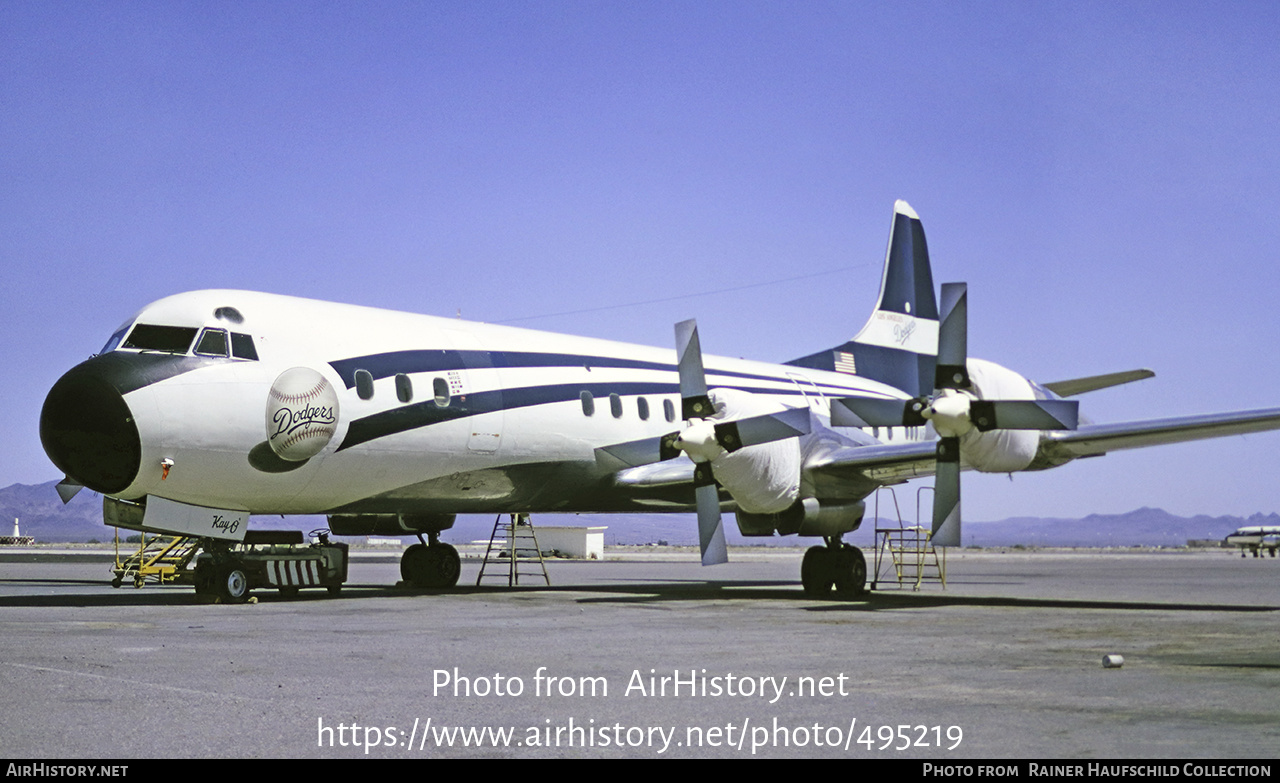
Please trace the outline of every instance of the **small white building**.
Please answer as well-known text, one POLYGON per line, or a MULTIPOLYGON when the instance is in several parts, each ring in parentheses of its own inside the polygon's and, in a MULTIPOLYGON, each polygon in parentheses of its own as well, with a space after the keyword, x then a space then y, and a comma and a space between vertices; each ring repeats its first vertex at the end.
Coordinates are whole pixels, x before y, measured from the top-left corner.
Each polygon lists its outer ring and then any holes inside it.
POLYGON ((575 527, 565 526, 547 526, 537 525, 535 531, 539 548, 545 556, 553 550, 563 555, 574 558, 598 560, 603 560, 604 533, 608 526, 575 527))

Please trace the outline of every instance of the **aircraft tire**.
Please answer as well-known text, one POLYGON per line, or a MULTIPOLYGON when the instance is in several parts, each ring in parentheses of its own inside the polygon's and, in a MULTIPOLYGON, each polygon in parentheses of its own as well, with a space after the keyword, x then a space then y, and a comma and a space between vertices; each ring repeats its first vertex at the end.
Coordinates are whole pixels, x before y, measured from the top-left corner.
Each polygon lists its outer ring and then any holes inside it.
POLYGON ((439 544, 434 548, 439 550, 436 573, 440 587, 454 587, 459 580, 461 569, 460 556, 455 548, 447 544, 439 544))
POLYGON ((813 546, 806 551, 802 561, 801 572, 801 579, 804 592, 809 598, 820 598, 829 596, 835 583, 835 560, 834 553, 825 546, 813 546))
POLYGON ((417 588, 446 588, 455 586, 460 576, 460 558, 456 549, 448 544, 436 544, 428 546, 417 543, 406 550, 401 562, 402 579, 417 588))
POLYGON ((832 550, 835 563, 834 581, 836 592, 843 596, 850 597, 859 597, 866 594, 867 568, 864 553, 856 546, 844 546, 837 550, 832 550))
POLYGON ((427 568, 427 554, 428 546, 419 543, 412 545, 406 549, 402 556, 400 567, 402 579, 406 582, 416 587, 424 587, 422 580, 427 568))
POLYGON ((206 561, 196 566, 193 576, 193 584, 197 600, 212 601, 216 598, 216 593, 214 573, 214 567, 206 561))
POLYGON ((243 603, 248 600, 250 591, 249 580, 239 563, 232 563, 224 566, 219 573, 217 582, 218 596, 224 603, 243 603))
POLYGON ((456 549, 448 544, 437 544, 427 547, 426 556, 426 566, 423 573, 423 586, 433 588, 448 588, 456 585, 460 575, 460 558, 456 549))

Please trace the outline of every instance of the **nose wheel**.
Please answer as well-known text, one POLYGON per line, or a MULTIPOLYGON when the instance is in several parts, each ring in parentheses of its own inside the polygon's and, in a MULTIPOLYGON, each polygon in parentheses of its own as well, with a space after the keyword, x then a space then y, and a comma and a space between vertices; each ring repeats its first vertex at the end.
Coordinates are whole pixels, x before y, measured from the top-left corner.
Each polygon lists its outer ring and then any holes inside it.
POLYGON ((846 544, 838 540, 828 539, 828 545, 812 547, 805 552, 801 568, 801 581, 806 596, 813 598, 827 597, 833 592, 842 597, 858 597, 866 594, 867 568, 864 554, 858 547, 846 544))

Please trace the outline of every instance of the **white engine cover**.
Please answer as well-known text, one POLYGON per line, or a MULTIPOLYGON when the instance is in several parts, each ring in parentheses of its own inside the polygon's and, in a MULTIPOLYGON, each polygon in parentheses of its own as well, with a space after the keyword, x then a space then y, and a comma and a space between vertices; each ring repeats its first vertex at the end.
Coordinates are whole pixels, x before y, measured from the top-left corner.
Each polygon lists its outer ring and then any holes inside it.
MULTIPOLYGON (((999 473, 1020 471, 1029 466, 1036 455, 1041 437, 1039 432, 1034 430, 995 430, 984 433, 974 429, 961 438, 961 455, 964 462, 977 471, 999 473)), ((974 391, 981 400, 1036 400, 1035 390, 1026 379, 1009 369, 985 360, 969 359, 967 366, 974 391)))
MULTIPOLYGON (((783 512, 798 500, 802 462, 799 438, 794 437, 772 442, 748 446, 731 453, 723 452, 710 461, 714 476, 729 493, 743 511, 755 514, 770 514, 783 512)), ((732 389, 713 389, 707 393, 715 409, 710 421, 734 420, 784 411, 786 406, 765 401, 751 393, 732 389)))

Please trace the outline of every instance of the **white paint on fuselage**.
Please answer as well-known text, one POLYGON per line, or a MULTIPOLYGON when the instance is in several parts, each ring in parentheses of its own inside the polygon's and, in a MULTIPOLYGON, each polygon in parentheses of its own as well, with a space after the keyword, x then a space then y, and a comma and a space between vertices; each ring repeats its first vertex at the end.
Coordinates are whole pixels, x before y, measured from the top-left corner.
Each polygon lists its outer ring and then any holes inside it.
MULTIPOLYGON (((253 335, 259 361, 226 359, 128 393, 142 442, 142 468, 135 482, 119 495, 130 499, 152 494, 187 503, 265 513, 320 513, 429 480, 525 463, 582 463, 593 466, 596 447, 664 434, 681 427, 674 350, 263 293, 215 290, 185 293, 163 299, 143 309, 134 321, 159 325, 214 326, 253 335), (587 417, 578 398, 502 410, 431 424, 380 437, 339 451, 353 421, 405 406, 397 397, 394 376, 375 379, 372 399, 364 400, 342 379, 330 362, 400 351, 476 350, 595 357, 660 365, 655 368, 593 366, 588 357, 579 365, 542 367, 463 367, 454 378, 468 394, 562 385, 607 389, 595 397, 595 413, 587 417), (289 472, 265 473, 250 466, 246 454, 266 438, 265 413, 268 389, 281 372, 300 365, 321 372, 339 392, 339 425, 331 442, 305 465, 289 472), (622 394, 622 416, 613 417, 607 387, 625 383, 651 383, 668 387, 664 393, 622 394), (213 316, 216 308, 233 306, 245 316, 242 324, 230 324, 213 316), (499 435, 492 449, 477 448, 476 433, 499 435), (639 418, 637 396, 649 400, 649 420, 639 418), (673 402, 678 421, 669 422, 664 415, 664 399, 673 402), (167 478, 162 479, 161 460, 174 460, 167 478)), ((707 355, 704 359, 709 387, 743 388, 794 408, 810 404, 825 418, 827 399, 838 396, 906 397, 893 387, 851 375, 707 355)), ((414 393, 411 405, 433 400, 432 381, 444 372, 409 373, 414 393)), ((562 488, 568 498, 576 487, 562 488)))

